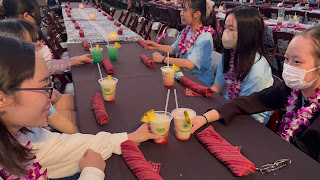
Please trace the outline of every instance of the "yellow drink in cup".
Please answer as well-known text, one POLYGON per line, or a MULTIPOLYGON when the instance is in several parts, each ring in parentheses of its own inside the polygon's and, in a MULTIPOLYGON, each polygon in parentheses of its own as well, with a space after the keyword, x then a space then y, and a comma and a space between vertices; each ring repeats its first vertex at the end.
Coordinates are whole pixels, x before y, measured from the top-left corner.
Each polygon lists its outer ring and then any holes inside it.
POLYGON ((173 117, 172 116, 168 111, 165 115, 165 112, 163 111, 155 111, 155 119, 151 120, 150 121, 151 129, 153 134, 159 135, 163 137, 159 140, 154 140, 155 143, 161 145, 166 144, 168 139, 169 130, 171 121, 173 117))
POLYGON ((177 139, 181 141, 185 141, 189 139, 190 137, 190 130, 191 132, 193 118, 196 116, 196 112, 194 110, 187 108, 179 108, 174 110, 170 113, 173 115, 174 120, 175 134, 177 139), (186 110, 190 120, 190 123, 188 123, 185 117, 184 110, 185 112, 186 110))
POLYGON ((117 78, 112 77, 109 81, 108 78, 103 78, 98 80, 98 81, 100 84, 103 96, 103 99, 108 102, 111 102, 115 100, 116 88, 116 87, 118 80, 117 78))
POLYGON ((167 87, 172 87, 174 83, 175 70, 171 67, 173 66, 164 66, 160 68, 162 72, 164 86, 167 87))

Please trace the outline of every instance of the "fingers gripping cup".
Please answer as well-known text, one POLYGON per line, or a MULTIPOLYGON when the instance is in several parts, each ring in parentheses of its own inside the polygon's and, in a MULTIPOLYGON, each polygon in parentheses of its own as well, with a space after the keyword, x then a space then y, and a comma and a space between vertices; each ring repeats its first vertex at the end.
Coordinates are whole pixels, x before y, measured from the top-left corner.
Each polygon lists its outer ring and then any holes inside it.
POLYGON ((172 87, 174 83, 175 70, 171 67, 173 66, 164 66, 160 68, 162 72, 164 86, 167 87, 172 87))
POLYGON ((185 141, 189 139, 191 131, 193 118, 196 116, 196 112, 194 110, 187 108, 180 108, 173 110, 171 114, 173 115, 174 120, 175 134, 177 139, 181 141, 185 141), (185 115, 184 111, 186 111, 190 121, 188 122, 185 115))
POLYGON ((118 79, 113 77, 108 80, 108 78, 103 78, 98 80, 98 81, 100 84, 103 96, 103 99, 108 102, 111 102, 115 100, 116 91, 116 87, 118 80, 118 79))
POLYGON ((91 55, 93 60, 93 63, 96 64, 101 62, 102 52, 103 48, 98 48, 100 47, 96 48, 96 47, 94 48, 90 48, 91 55))
POLYGON ((158 140, 154 140, 155 143, 161 145, 166 144, 168 139, 169 130, 171 121, 173 117, 172 116, 168 111, 165 115, 165 112, 163 111, 155 111, 155 118, 152 120, 150 120, 151 129, 153 134, 159 135, 163 137, 162 138, 158 140))

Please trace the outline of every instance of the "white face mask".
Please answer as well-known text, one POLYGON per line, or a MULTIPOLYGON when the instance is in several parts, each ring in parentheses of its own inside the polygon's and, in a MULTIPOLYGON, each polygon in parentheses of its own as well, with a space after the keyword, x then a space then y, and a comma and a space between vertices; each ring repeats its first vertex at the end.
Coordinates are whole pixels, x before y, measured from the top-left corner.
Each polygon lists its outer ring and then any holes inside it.
POLYGON ((314 83, 317 78, 318 80, 318 76, 312 81, 308 83, 305 82, 305 75, 307 72, 311 72, 319 68, 320 66, 309 70, 302 69, 292 66, 288 64, 284 63, 283 71, 282 76, 286 85, 290 88, 298 90, 299 89, 304 89, 308 88, 314 83))
POLYGON ((49 64, 52 60, 52 55, 50 49, 49 50, 48 46, 44 46, 43 48, 38 51, 38 53, 42 54, 41 55, 48 64, 49 61, 49 64))
POLYGON ((237 41, 237 37, 234 36, 233 33, 228 33, 224 32, 222 38, 222 43, 225 49, 235 49, 236 47, 237 41))

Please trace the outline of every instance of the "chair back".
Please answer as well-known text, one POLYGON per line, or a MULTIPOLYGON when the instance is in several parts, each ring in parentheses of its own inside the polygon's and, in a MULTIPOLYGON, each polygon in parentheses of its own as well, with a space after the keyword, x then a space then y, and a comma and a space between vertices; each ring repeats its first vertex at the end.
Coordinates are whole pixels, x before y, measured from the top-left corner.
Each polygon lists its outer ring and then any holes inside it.
POLYGON ((318 22, 320 19, 320 14, 319 13, 315 13, 309 12, 307 14, 307 20, 309 21, 318 22))
POLYGON ((177 37, 181 34, 180 33, 177 29, 173 28, 170 28, 166 29, 166 31, 167 35, 168 33, 168 37, 177 37))
MULTIPOLYGON (((272 60, 277 60, 278 72, 281 76, 282 72, 283 68, 282 65, 285 59, 284 54, 288 46, 288 45, 293 38, 294 36, 294 34, 286 32, 280 32, 274 31, 273 34, 274 44, 274 48, 272 56, 272 60)), ((281 78, 283 77, 279 77, 281 78)))
POLYGON ((306 14, 306 12, 298 11, 295 10, 291 11, 285 11, 285 15, 296 15, 300 16, 301 20, 300 19, 301 23, 303 21, 306 14))
POLYGON ((151 40, 150 34, 152 30, 152 26, 154 22, 153 19, 149 24, 149 26, 145 29, 147 29, 145 33, 144 40, 151 40))
POLYGON ((151 12, 152 16, 153 17, 155 21, 160 21, 160 13, 157 7, 157 3, 152 1, 150 1, 150 5, 152 10, 151 12))
POLYGON ((270 18, 273 17, 277 17, 278 15, 278 11, 277 9, 273 9, 269 7, 263 7, 259 8, 259 10, 261 13, 262 14, 266 17, 270 18))
POLYGON ((169 12, 167 8, 163 7, 162 5, 158 5, 157 7, 161 15, 160 18, 160 22, 161 22, 165 24, 170 27, 175 27, 173 26, 173 22, 172 20, 169 12))
POLYGON ((163 38, 160 42, 160 44, 165 45, 172 45, 177 39, 177 37, 168 37, 170 36, 163 38))
POLYGON ((211 64, 214 71, 216 73, 218 67, 219 61, 221 58, 222 54, 218 53, 220 52, 212 51, 212 55, 211 53, 212 59, 212 63, 211 64))

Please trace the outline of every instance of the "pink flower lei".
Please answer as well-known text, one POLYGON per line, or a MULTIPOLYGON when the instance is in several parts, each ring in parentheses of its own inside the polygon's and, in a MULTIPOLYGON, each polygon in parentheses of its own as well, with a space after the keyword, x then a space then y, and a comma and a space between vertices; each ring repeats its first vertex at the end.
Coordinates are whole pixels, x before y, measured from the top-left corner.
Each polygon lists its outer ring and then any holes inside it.
POLYGON ((169 35, 167 33, 164 33, 160 34, 157 38, 156 36, 155 42, 158 44, 160 44, 160 41, 169 35))
POLYGON ((206 32, 210 32, 212 36, 213 35, 217 32, 210 26, 201 26, 193 35, 190 39, 186 41, 186 39, 189 29, 190 31, 190 27, 189 25, 184 28, 182 36, 180 41, 178 45, 179 50, 179 54, 184 55, 188 50, 188 48, 192 47, 195 42, 200 35, 201 33, 206 32))
POLYGON ((229 64, 229 68, 227 73, 225 77, 226 85, 227 85, 226 90, 227 88, 227 94, 229 95, 229 99, 234 99, 232 98, 238 97, 241 91, 241 84, 240 82, 236 80, 235 75, 234 59, 235 51, 232 51, 231 54, 231 58, 229 64))
POLYGON ((308 107, 304 107, 304 106, 297 110, 297 104, 298 96, 300 92, 300 90, 296 90, 292 89, 292 91, 287 102, 288 103, 285 108, 286 108, 286 113, 283 119, 279 128, 278 133, 283 139, 289 142, 292 137, 298 133, 301 132, 301 127, 300 127, 302 124, 309 128, 310 124, 309 118, 310 120, 313 116, 313 113, 317 112, 319 109, 320 105, 319 101, 320 97, 320 90, 318 87, 315 91, 315 93, 314 97, 309 97, 308 100, 310 104, 308 107))
MULTIPOLYGON (((36 156, 35 156, 28 162, 23 164, 28 173, 25 177, 20 177, 20 178, 3 169, 0 170, 4 175, 7 180, 47 180, 49 179, 47 175, 47 169, 43 169, 41 165, 37 162, 34 162, 34 159, 36 159, 36 156)), ((27 141, 24 146, 30 149, 32 148, 30 141, 27 141)))

